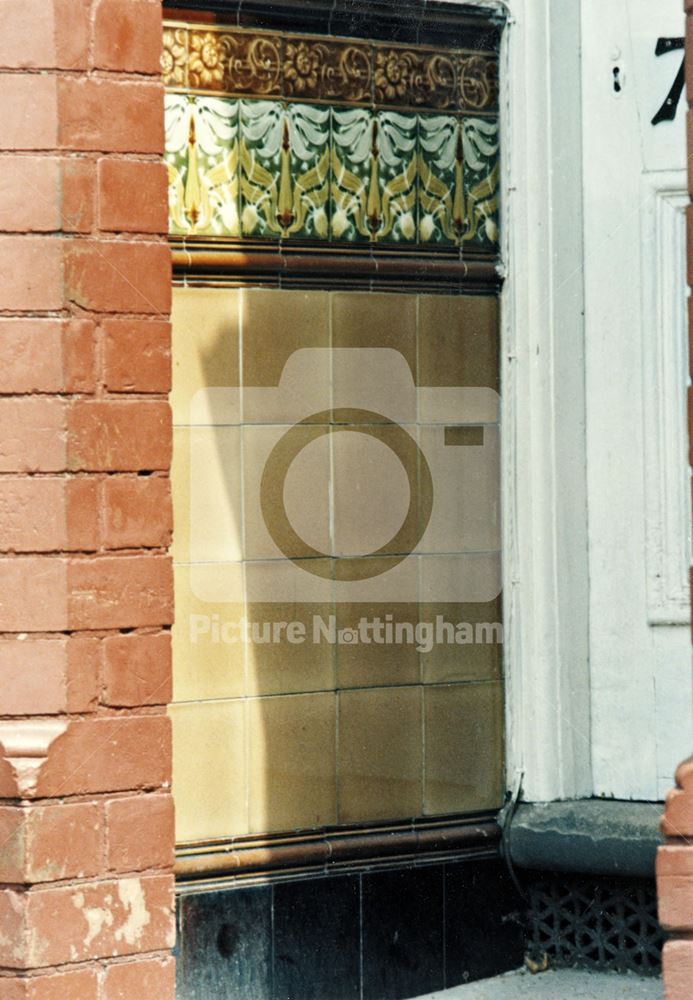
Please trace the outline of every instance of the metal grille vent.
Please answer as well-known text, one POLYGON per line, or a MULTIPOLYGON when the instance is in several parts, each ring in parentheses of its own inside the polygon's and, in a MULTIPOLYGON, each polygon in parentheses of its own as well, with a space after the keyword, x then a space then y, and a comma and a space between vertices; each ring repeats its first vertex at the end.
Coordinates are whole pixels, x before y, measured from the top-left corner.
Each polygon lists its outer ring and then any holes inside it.
POLYGON ((528 887, 529 903, 529 961, 556 967, 581 967, 622 972, 630 971, 643 975, 658 975, 661 970, 661 953, 665 936, 657 920, 655 887, 646 881, 553 877, 540 879, 528 887))

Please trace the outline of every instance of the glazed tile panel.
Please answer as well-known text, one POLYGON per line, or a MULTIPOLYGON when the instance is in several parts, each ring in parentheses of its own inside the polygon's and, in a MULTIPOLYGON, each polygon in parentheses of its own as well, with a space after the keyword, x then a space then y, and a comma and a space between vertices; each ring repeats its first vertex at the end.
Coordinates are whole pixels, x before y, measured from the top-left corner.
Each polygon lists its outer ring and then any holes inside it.
POLYGON ((301 39, 170 27, 166 30, 165 75, 171 89, 166 96, 166 158, 169 168, 171 233, 180 236, 267 239, 300 239, 312 242, 367 243, 460 247, 491 253, 497 251, 499 167, 496 62, 492 54, 443 53, 332 40, 301 39))

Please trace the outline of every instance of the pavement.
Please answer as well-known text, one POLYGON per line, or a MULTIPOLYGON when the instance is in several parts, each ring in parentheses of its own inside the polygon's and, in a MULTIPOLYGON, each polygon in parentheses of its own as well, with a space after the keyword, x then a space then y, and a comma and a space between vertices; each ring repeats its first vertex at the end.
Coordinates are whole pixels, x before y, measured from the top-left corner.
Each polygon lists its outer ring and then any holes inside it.
POLYGON ((520 1000, 524 998, 528 1000, 661 1000, 663 993, 661 980, 657 978, 640 978, 634 975, 592 972, 581 970, 550 970, 534 975, 523 969, 505 975, 427 995, 416 1000, 520 1000))

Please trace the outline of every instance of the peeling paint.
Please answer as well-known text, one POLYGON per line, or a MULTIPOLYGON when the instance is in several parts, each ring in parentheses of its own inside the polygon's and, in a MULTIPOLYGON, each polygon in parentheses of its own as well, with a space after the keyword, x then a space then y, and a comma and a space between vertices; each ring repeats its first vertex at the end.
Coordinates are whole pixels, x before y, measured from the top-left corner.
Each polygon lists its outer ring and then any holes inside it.
POLYGON ((103 930, 104 926, 111 927, 113 923, 113 915, 111 911, 105 908, 93 907, 85 907, 85 900, 83 892, 77 892, 73 897, 73 903, 75 907, 81 910, 84 917, 87 922, 88 930, 84 940, 85 947, 89 946, 93 940, 99 936, 103 930))
POLYGON ((140 878, 135 878, 121 880, 118 885, 118 893, 121 903, 130 912, 124 925, 115 931, 115 939, 119 942, 123 940, 130 945, 135 945, 141 937, 145 927, 150 923, 151 917, 145 905, 145 899, 140 878))

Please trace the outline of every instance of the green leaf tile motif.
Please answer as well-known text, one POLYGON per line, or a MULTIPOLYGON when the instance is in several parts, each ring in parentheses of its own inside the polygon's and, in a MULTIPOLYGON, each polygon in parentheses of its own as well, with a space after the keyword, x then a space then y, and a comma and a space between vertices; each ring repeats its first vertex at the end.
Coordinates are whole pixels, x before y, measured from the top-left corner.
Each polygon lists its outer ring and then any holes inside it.
POLYGON ((173 236, 344 244, 421 247, 421 252, 459 248, 486 253, 498 252, 499 152, 497 116, 491 112, 497 99, 497 67, 490 56, 475 55, 473 61, 458 54, 375 48, 370 69, 369 43, 348 44, 336 38, 320 42, 258 35, 205 32, 203 39, 181 27, 167 28, 167 73, 172 89, 166 94, 166 159, 169 175, 170 231, 173 236), (372 103, 363 104, 368 91, 372 103))
POLYGON ((364 108, 333 109, 332 192, 332 235, 334 239, 377 241, 414 241, 416 236, 417 169, 416 149, 418 126, 418 116, 389 112, 373 113, 364 108))
POLYGON ((327 238, 329 229, 328 204, 330 148, 330 108, 315 105, 266 101, 242 101, 240 106, 241 150, 241 224, 243 236, 272 237, 308 237, 321 240, 327 238))
POLYGON ((169 181, 169 213, 171 233, 181 235, 191 234, 234 237, 240 235, 239 212, 239 174, 238 111, 237 102, 214 98, 167 94, 165 102, 166 141, 165 152, 169 181))

